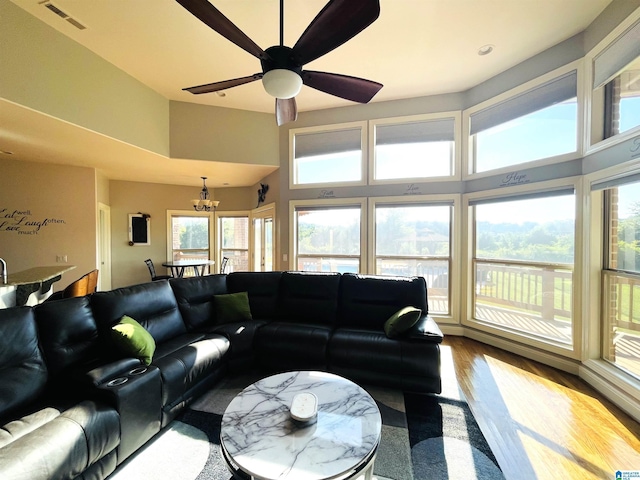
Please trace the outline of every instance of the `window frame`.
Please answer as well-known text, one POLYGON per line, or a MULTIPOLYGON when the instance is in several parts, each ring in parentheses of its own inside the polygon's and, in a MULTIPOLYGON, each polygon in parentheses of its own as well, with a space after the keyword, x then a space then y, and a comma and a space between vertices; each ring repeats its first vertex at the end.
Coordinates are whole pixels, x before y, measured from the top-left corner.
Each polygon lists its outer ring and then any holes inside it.
POLYGON ((584 149, 584 128, 585 122, 583 97, 584 85, 584 68, 582 59, 564 65, 550 72, 464 110, 462 114, 462 138, 464 139, 462 147, 462 181, 504 174, 520 170, 524 170, 536 167, 556 164, 580 158, 584 149), (474 172, 475 162, 476 136, 470 134, 471 128, 471 116, 481 111, 510 100, 570 73, 575 70, 577 76, 576 95, 577 112, 576 125, 576 147, 575 151, 520 163, 481 172, 474 172))
POLYGON ((583 293, 580 288, 582 284, 583 230, 582 208, 583 186, 581 177, 570 177, 548 181, 464 194, 462 201, 463 215, 467 230, 464 240, 464 262, 462 276, 464 280, 463 306, 464 310, 461 320, 462 325, 495 336, 499 343, 504 340, 511 342, 517 342, 570 359, 579 359, 581 355, 582 335, 582 303, 583 293), (501 327, 492 323, 474 318, 474 307, 475 295, 474 272, 476 225, 471 203, 478 200, 501 199, 508 201, 510 197, 516 198, 529 193, 534 194, 552 194, 573 187, 575 198, 574 252, 572 287, 572 344, 566 344, 501 327))
POLYGON ((462 111, 458 110, 428 114, 412 115, 396 117, 376 119, 369 120, 368 125, 368 169, 369 173, 368 180, 368 185, 375 185, 417 183, 460 180, 461 176, 462 140, 462 111), (452 174, 445 176, 410 177, 390 179, 376 179, 376 127, 381 126, 398 125, 441 120, 453 119, 454 123, 453 142, 453 154, 451 160, 451 166, 452 174))
POLYGON ((333 187, 350 186, 361 186, 367 184, 367 153, 368 145, 367 138, 368 132, 367 125, 367 121, 357 121, 353 122, 291 129, 289 131, 288 149, 289 169, 289 189, 292 190, 333 187), (296 182, 295 138, 296 134, 318 134, 343 130, 350 130, 360 127, 361 150, 360 167, 361 179, 357 181, 331 182, 308 183, 302 184, 296 182))
POLYGON ((459 324, 461 300, 460 273, 461 264, 459 255, 461 243, 461 235, 459 234, 461 226, 459 211, 461 206, 461 194, 445 194, 440 195, 391 196, 383 197, 368 197, 367 229, 368 233, 368 257, 369 273, 375 274, 376 260, 376 227, 376 205, 397 205, 452 206, 450 223, 449 268, 449 313, 444 315, 439 312, 435 314, 429 314, 441 324, 459 324))

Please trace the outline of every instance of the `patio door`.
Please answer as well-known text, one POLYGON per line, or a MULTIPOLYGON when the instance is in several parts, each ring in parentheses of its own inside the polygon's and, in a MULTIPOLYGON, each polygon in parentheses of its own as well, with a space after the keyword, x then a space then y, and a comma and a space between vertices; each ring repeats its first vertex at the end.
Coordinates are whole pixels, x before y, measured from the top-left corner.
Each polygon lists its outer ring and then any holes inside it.
POLYGON ((270 204, 251 211, 252 223, 252 271, 273 271, 274 266, 275 252, 274 232, 275 226, 275 208, 274 204, 270 204))

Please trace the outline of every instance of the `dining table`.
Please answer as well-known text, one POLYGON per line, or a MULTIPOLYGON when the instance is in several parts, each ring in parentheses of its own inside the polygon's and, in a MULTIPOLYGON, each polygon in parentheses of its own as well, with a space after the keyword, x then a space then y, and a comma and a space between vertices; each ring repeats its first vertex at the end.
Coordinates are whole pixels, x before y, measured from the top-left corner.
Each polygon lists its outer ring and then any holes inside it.
POLYGON ((192 268, 195 276, 201 276, 205 274, 205 269, 214 265, 216 262, 208 259, 188 259, 186 260, 170 260, 162 263, 162 266, 170 268, 174 277, 183 277, 186 269, 188 268, 192 268))

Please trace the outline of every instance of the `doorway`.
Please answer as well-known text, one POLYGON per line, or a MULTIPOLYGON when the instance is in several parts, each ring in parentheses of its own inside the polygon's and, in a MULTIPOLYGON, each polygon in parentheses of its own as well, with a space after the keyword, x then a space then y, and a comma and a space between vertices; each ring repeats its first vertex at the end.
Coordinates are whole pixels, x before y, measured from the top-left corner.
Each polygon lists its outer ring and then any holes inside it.
POLYGON ((256 209, 252 210, 251 215, 252 237, 252 271, 273 271, 274 267, 275 251, 275 205, 272 203, 256 209))

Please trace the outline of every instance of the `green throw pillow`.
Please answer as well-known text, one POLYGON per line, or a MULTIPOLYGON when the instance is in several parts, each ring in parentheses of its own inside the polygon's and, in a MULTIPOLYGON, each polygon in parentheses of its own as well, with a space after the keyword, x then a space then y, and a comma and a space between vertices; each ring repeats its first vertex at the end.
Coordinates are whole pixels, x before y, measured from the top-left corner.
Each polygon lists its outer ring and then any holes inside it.
POLYGON ((401 309, 394 314, 385 322, 384 327, 385 332, 388 338, 398 338, 404 333, 405 333, 415 325, 419 319, 422 313, 421 309, 409 306, 401 309))
POLYGON ((150 365, 156 346, 154 339, 151 334, 134 319, 125 315, 120 320, 120 322, 112 327, 112 337, 115 344, 124 354, 136 357, 143 361, 146 365, 150 365))
POLYGON ((252 320, 252 317, 249 303, 248 292, 237 292, 239 293, 216 295, 214 297, 214 301, 216 312, 217 323, 228 323, 252 320))

